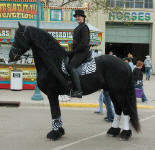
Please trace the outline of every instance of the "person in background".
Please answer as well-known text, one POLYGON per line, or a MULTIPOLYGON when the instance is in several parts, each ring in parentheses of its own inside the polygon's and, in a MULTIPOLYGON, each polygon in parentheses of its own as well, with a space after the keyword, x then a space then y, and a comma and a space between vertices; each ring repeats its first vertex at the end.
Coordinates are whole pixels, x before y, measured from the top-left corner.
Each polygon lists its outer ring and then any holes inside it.
POLYGON ((109 55, 113 55, 113 52, 111 51, 109 51, 109 55))
MULTIPOLYGON (((110 96, 108 91, 104 91, 102 89, 99 97, 99 110, 94 113, 98 113, 97 114, 103 113, 103 102, 105 104, 107 112, 107 116, 103 119, 108 122, 113 122, 114 117, 114 113, 112 107, 113 109, 113 104, 112 104, 110 96)), ((109 55, 113 55, 113 52, 111 51, 109 51, 109 55)))
POLYGON ((129 52, 127 57, 131 59, 131 62, 134 64, 132 65, 136 65, 137 60, 134 56, 133 58, 133 55, 130 53, 129 52))
POLYGON ((134 64, 133 64, 131 59, 127 57, 122 59, 124 60, 122 61, 124 61, 129 64, 130 67, 132 71, 132 73, 135 67, 134 64))
POLYGON ((150 71, 152 67, 152 63, 151 59, 149 55, 147 55, 145 60, 144 61, 145 70, 146 76, 146 80, 150 80, 151 73, 150 72, 150 71))
POLYGON ((103 102, 105 104, 107 112, 107 116, 103 119, 108 122, 113 122, 114 116, 113 103, 112 105, 111 99, 109 95, 109 92, 108 91, 104 91, 102 89, 99 97, 99 106, 98 111, 96 111, 93 113, 99 114, 103 114, 103 102))
POLYGON ((137 61, 136 67, 134 68, 133 73, 134 78, 135 88, 138 88, 143 90, 142 97, 142 102, 146 102, 147 100, 147 99, 144 92, 143 85, 143 72, 141 70, 143 66, 144 63, 141 61, 137 61))

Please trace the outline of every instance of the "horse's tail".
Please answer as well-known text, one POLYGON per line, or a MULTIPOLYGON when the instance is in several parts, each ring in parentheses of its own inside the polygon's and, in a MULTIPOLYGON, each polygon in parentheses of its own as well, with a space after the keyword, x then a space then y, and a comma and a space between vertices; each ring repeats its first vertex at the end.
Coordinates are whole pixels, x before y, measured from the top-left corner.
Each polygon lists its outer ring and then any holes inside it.
POLYGON ((131 71, 130 76, 130 77, 128 85, 128 95, 129 97, 128 104, 130 112, 130 120, 133 127, 137 132, 140 132, 141 129, 138 116, 136 101, 136 97, 134 84, 133 75, 131 71))

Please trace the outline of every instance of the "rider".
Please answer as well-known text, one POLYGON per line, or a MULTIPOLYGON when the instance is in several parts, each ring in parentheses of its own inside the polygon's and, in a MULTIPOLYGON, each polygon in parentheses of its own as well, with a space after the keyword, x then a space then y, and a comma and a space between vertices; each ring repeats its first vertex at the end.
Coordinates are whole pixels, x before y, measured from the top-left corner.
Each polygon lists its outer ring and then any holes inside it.
POLYGON ((90 45, 89 47, 90 36, 90 32, 88 27, 85 23, 85 19, 86 17, 83 10, 75 10, 74 18, 75 16, 76 20, 77 24, 78 22, 78 26, 74 29, 73 34, 73 45, 72 50, 73 51, 69 52, 70 58, 70 62, 68 66, 69 67, 69 71, 71 76, 71 79, 74 85, 75 89, 75 91, 71 91, 71 97, 75 97, 82 98, 82 93, 83 93, 81 88, 80 79, 78 73, 76 69, 84 60, 85 59, 88 57, 89 51, 90 45))

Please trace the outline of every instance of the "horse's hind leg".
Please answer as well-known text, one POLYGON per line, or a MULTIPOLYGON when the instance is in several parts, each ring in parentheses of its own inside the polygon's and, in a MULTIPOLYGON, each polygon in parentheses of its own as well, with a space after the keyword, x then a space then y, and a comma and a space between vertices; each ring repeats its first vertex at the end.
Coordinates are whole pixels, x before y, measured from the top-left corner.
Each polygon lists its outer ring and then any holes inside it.
POLYGON ((49 101, 50 105, 51 112, 52 118, 52 131, 51 131, 47 134, 47 138, 52 140, 56 140, 61 137, 61 136, 65 134, 65 132, 62 126, 61 115, 59 103, 58 99, 58 95, 49 93, 48 96, 49 101))
POLYGON ((130 128, 130 118, 129 113, 130 115, 129 106, 127 105, 127 101, 129 101, 129 98, 126 96, 123 97, 124 100, 122 102, 122 106, 124 117, 123 125, 123 129, 121 133, 120 134, 120 140, 127 140, 132 136, 132 132, 130 128))
POLYGON ((114 120, 113 120, 111 128, 107 131, 107 134, 110 136, 114 137, 119 136, 120 132, 120 130, 121 130, 119 126, 121 117, 122 110, 121 106, 119 102, 119 99, 112 95, 109 96, 111 97, 114 107, 115 111, 114 120))

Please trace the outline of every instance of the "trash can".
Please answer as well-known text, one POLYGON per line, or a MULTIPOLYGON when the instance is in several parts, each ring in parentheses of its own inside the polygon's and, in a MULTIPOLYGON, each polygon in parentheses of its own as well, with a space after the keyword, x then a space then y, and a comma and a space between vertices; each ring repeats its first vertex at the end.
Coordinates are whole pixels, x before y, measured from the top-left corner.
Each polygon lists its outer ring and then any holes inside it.
POLYGON ((10 89, 13 90, 22 90, 23 88, 23 72, 20 70, 13 70, 12 69, 11 74, 10 89))

